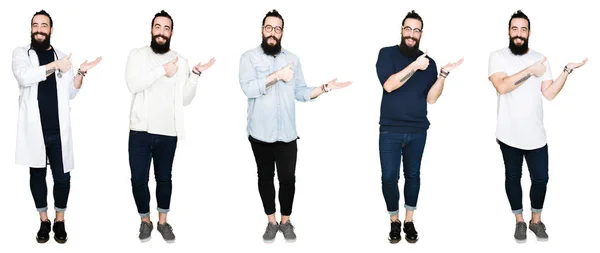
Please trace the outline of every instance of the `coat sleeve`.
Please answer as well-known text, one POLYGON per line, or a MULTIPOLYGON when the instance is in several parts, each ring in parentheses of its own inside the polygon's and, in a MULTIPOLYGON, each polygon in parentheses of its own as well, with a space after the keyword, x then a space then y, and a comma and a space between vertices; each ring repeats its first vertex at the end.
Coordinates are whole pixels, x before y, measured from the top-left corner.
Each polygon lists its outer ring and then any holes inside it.
POLYGON ((46 74, 45 65, 37 67, 33 67, 25 49, 20 47, 15 49, 12 56, 12 70, 15 77, 19 85, 23 87, 29 87, 33 85, 42 81, 46 80, 46 74))

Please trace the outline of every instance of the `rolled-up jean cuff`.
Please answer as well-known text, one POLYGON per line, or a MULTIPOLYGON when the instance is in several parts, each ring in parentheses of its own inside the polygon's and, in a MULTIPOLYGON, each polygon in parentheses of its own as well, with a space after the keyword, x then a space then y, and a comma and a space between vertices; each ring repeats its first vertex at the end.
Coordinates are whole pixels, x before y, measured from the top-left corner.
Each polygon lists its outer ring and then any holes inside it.
POLYGON ((513 214, 521 214, 523 211, 523 209, 520 209, 516 210, 512 210, 513 214))
POLYGON ((62 208, 54 207, 55 211, 58 212, 65 212, 66 211, 66 207, 64 208, 62 208))
POLYGON ((409 206, 405 204, 404 206, 406 210, 411 211, 417 210, 416 209, 416 207, 409 206))
POLYGON ((35 209, 39 212, 46 212, 48 208, 46 207, 42 207, 44 208, 37 208, 35 209))
POLYGON ((531 211, 535 213, 543 212, 542 211, 542 209, 539 209, 531 208, 531 211))
POLYGON ((150 214, 150 212, 146 212, 148 213, 141 213, 139 214, 141 218, 144 218, 149 216, 150 214))
POLYGON ((167 213, 171 210, 167 209, 157 208, 158 212, 161 213, 167 213))
POLYGON ((399 212, 399 210, 395 210, 397 211, 388 211, 388 212, 390 216, 397 215, 399 212))

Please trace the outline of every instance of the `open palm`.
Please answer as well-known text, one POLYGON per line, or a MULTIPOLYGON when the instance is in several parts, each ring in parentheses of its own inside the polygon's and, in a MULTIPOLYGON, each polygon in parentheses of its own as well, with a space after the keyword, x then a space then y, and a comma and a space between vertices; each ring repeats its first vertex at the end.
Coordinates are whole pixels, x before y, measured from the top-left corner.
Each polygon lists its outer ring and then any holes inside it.
POLYGON ((567 64, 567 68, 571 69, 575 69, 580 67, 584 65, 588 60, 586 57, 582 62, 578 63, 571 63, 567 64))
POLYGON ((202 72, 208 69, 214 64, 215 60, 214 56, 208 63, 203 64, 199 63, 195 66, 194 67, 197 71, 202 72))
POLYGON ((461 65, 464 59, 465 58, 461 58, 460 60, 454 63, 449 63, 442 67, 443 70, 447 72, 449 72, 456 68, 457 67, 461 65))
POLYGON ((328 85, 328 89, 330 89, 331 90, 344 88, 348 86, 353 83, 351 81, 345 82, 337 82, 337 78, 335 78, 327 83, 328 85))
POLYGON ((96 66, 102 59, 102 57, 98 57, 97 59, 91 62, 88 62, 87 60, 80 65, 80 70, 83 72, 88 72, 86 71, 96 66))

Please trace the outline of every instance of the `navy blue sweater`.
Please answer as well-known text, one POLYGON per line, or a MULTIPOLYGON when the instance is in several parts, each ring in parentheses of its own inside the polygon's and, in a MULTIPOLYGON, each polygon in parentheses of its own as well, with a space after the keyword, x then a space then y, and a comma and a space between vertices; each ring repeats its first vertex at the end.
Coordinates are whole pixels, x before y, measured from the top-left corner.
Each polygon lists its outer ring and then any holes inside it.
MULTIPOLYGON (((383 92, 380 111, 380 132, 409 133, 426 132, 430 124, 427 117, 427 105, 426 98, 429 91, 437 79, 438 72, 435 62, 428 55, 427 57, 430 61, 428 68, 423 71, 417 70, 403 86, 389 93, 383 89, 383 92)), ((402 70, 417 59, 424 52, 420 51, 415 57, 410 58, 402 54, 398 45, 385 47, 380 50, 376 65, 377 75, 382 86, 390 76, 402 70)))
MULTIPOLYGON (((60 132, 59 122, 58 103, 57 96, 57 84, 55 74, 52 74, 47 77, 45 81, 41 81, 38 86, 38 101, 41 123, 44 134, 55 134, 60 132)), ((48 64, 54 60, 55 53, 53 48, 49 50, 36 51, 39 61, 40 66, 48 64)))

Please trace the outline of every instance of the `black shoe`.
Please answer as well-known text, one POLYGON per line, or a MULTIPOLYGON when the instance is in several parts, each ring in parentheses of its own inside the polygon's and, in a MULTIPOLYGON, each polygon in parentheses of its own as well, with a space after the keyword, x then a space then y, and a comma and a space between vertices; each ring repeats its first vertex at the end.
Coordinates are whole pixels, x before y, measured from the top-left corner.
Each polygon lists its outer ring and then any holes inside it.
POLYGON ((37 233, 36 239, 38 243, 46 243, 49 239, 49 234, 51 230, 51 222, 48 220, 44 221, 42 221, 40 227, 39 231, 37 233))
POLYGON ((410 243, 416 243, 418 240, 418 233, 415 228, 414 224, 411 220, 411 222, 405 222, 404 225, 403 231, 404 231, 406 235, 405 236, 406 240, 410 243))
POLYGON ((401 239, 401 225, 400 221, 395 221, 391 223, 391 229, 389 234, 389 238, 390 243, 398 243, 401 239))
POLYGON ((59 243, 61 243, 61 244, 66 242, 68 238, 67 239, 67 234, 65 229, 65 225, 64 221, 55 221, 53 228, 54 235, 54 239, 59 243))

